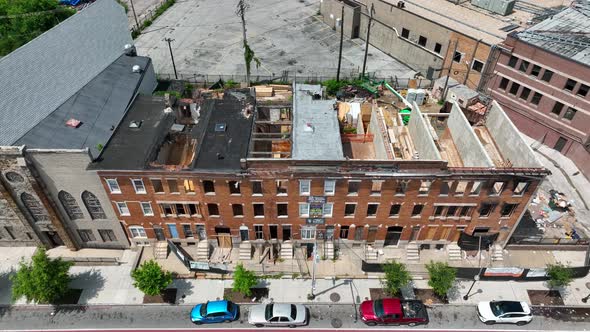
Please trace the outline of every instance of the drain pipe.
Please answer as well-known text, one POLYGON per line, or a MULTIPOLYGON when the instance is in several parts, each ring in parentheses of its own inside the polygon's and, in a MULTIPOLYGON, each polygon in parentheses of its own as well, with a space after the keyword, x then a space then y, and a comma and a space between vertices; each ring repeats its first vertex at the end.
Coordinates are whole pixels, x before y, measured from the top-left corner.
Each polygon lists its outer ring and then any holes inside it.
MULTIPOLYGON (((474 62, 476 53, 478 48, 481 41, 481 39, 480 38, 477 42, 471 57, 471 63, 468 67, 467 72, 465 78, 463 82, 463 85, 466 85, 471 70, 474 62)), ((483 72, 483 67, 482 70, 483 72)))

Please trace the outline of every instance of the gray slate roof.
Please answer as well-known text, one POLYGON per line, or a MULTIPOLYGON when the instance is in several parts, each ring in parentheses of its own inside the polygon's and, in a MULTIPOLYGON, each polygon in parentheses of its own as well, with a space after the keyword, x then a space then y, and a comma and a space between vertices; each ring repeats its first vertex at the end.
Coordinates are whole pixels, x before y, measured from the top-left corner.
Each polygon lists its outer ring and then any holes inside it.
POLYGON ((524 31, 517 34, 517 38, 530 44, 586 65, 590 65, 590 5, 584 6, 578 3, 574 8, 568 8, 553 16, 524 31))
POLYGON ((121 55, 125 44, 132 43, 126 15, 123 8, 113 0, 98 0, 93 4, 6 56, 0 59, 0 145, 12 145, 65 102, 121 55))
POLYGON ((293 159, 298 160, 343 160, 344 156, 340 134, 340 129, 336 111, 333 108, 335 100, 313 100, 312 96, 315 94, 322 95, 322 89, 320 85, 295 84, 293 112, 294 112, 293 129, 293 159))

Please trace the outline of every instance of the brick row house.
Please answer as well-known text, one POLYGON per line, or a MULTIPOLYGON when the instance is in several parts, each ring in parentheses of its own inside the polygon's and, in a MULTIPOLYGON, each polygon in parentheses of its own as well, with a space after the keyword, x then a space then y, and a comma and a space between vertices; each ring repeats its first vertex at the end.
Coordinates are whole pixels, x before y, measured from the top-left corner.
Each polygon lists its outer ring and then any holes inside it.
POLYGON ((427 246, 441 246, 458 241, 460 234, 493 235, 498 243, 506 243, 537 187, 547 172, 538 162, 515 128, 497 104, 492 107, 485 124, 470 125, 456 104, 450 114, 422 114, 415 104, 408 124, 404 125, 398 112, 386 112, 376 104, 366 103, 356 118, 342 110, 347 104, 321 98, 322 91, 320 86, 298 84, 293 87, 293 100, 273 101, 254 98, 253 90, 226 91, 222 98, 206 98, 191 105, 183 104, 170 113, 161 97, 139 97, 98 160, 90 166, 100 177, 107 193, 132 242, 139 246, 169 239, 185 246, 207 241, 213 246, 232 247, 240 244, 296 241, 311 246, 318 240, 402 247, 411 242, 427 246), (352 134, 342 128, 353 125, 365 134, 352 134))

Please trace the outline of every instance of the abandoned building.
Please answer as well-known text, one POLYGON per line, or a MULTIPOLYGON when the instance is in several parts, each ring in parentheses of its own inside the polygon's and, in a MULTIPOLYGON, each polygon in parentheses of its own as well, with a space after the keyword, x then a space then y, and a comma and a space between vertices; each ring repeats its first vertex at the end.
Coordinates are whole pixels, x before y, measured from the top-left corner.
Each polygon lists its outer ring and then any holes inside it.
POLYGON ((549 173, 538 162, 500 106, 494 101, 481 121, 470 123, 457 103, 453 101, 450 113, 422 113, 417 105, 393 93, 388 103, 365 100, 342 102, 326 98, 320 85, 296 84, 292 86, 275 86, 267 96, 265 87, 226 91, 220 96, 210 93, 176 108, 170 97, 139 97, 98 159, 89 168, 96 170, 133 244, 150 245, 167 239, 185 246, 197 245, 197 260, 209 259, 210 248, 240 247, 240 258, 248 259, 253 247, 260 249, 271 246, 278 255, 289 258, 296 249, 310 255, 316 244, 332 258, 334 249, 342 244, 352 247, 367 246, 367 260, 382 247, 408 248, 408 255, 417 260, 420 248, 446 248, 454 251, 461 236, 484 236, 500 248, 506 243, 540 182, 549 173))

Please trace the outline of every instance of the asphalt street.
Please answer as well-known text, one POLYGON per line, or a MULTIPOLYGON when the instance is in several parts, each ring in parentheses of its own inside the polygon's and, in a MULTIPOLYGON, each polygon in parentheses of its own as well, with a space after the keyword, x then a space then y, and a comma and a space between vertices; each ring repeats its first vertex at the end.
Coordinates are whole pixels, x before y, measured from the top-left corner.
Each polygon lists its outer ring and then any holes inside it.
MULTIPOLYGON (((139 305, 137 306, 74 306, 54 308, 46 306, 16 307, 0 307, 0 330, 34 331, 39 330, 89 330, 148 329, 203 330, 212 329, 251 329, 246 320, 249 305, 241 305, 240 319, 235 322, 196 327, 187 319, 192 306, 178 305, 139 305)), ((487 326, 480 322, 476 315, 475 307, 447 305, 429 308, 430 323, 425 326, 411 328, 405 327, 367 327, 357 319, 356 312, 358 308, 350 304, 346 305, 338 304, 336 305, 317 305, 309 306, 312 317, 308 326, 299 328, 312 330, 323 329, 388 329, 420 331, 424 330, 450 330, 529 331, 583 331, 590 330, 588 308, 581 311, 567 311, 560 314, 545 309, 544 315, 536 315, 532 322, 526 326, 502 325, 487 326)), ((540 314, 539 310, 535 308, 535 313, 540 314)))

